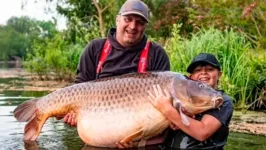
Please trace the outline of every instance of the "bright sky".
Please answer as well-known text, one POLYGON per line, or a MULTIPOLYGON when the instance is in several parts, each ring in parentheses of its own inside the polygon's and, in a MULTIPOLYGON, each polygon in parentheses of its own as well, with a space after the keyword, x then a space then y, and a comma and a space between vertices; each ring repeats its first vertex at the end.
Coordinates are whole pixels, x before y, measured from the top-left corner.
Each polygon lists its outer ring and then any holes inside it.
POLYGON ((60 29, 64 29, 66 20, 65 18, 57 14, 56 13, 55 9, 56 5, 54 4, 48 4, 44 1, 46 0, 0 0, 0 24, 6 24, 7 20, 11 17, 14 16, 20 17, 21 16, 29 16, 30 18, 34 18, 38 20, 43 20, 47 21, 48 20, 52 20, 52 16, 53 17, 57 19, 57 28, 60 29), (27 2, 23 9, 22 8, 22 3, 24 3, 27 2), (48 12, 48 8, 50 8, 53 10, 49 11, 48 12), (53 6, 52 8, 50 7, 53 6))

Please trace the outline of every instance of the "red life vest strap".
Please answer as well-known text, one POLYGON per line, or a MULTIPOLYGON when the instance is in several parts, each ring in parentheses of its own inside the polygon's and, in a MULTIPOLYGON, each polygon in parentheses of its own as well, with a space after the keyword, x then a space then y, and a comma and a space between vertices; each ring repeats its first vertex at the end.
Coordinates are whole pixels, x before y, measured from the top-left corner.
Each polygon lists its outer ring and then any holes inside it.
POLYGON ((148 40, 146 44, 144 49, 143 49, 141 53, 139 62, 138 67, 138 73, 142 73, 146 72, 148 60, 148 56, 150 45, 150 41, 148 40))
MULTIPOLYGON (((138 71, 139 73, 143 73, 146 72, 147 67, 148 55, 150 45, 150 41, 148 40, 146 44, 144 49, 143 49, 141 53, 139 62, 138 67, 138 71)), ((99 62, 97 68, 96 73, 99 74, 102 68, 102 66, 104 63, 111 50, 111 46, 109 41, 107 40, 106 40, 103 48, 102 51, 99 62)))
POLYGON ((102 68, 102 66, 111 50, 111 46, 109 41, 107 40, 106 40, 103 48, 102 51, 99 62, 97 68, 96 73, 99 74, 102 68))

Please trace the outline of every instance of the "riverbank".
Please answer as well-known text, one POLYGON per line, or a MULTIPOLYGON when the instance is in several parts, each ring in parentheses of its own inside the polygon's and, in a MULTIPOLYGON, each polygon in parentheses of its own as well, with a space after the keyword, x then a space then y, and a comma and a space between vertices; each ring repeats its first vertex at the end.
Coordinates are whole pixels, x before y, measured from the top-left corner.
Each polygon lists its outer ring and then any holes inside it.
POLYGON ((67 81, 46 80, 43 80, 39 79, 37 75, 27 72, 22 69, 9 69, 7 70, 0 70, 0 80, 1 78, 3 82, 0 82, 0 91, 6 90, 15 91, 46 91, 51 92, 57 89, 71 85, 71 83, 67 81))
MULTIPOLYGON (((22 69, 10 69, 6 70, 0 70, 0 79, 6 81, 4 82, 0 82, 0 91, 6 90, 13 91, 44 91, 51 92, 57 89, 65 87, 71 85, 72 83, 65 81, 46 80, 42 80, 38 79, 36 75, 27 72, 22 69)), ((234 111, 233 117, 230 124, 230 131, 233 132, 247 133, 250 134, 261 135, 266 136, 266 111, 256 112, 252 111, 242 112, 238 111, 234 111)))

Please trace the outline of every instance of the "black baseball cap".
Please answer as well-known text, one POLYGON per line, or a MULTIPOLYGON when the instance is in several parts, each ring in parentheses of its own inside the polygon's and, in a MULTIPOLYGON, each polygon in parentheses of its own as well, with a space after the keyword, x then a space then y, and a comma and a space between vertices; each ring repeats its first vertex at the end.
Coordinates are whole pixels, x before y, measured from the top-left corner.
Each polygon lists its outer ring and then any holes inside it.
POLYGON ((147 5, 143 2, 139 0, 127 0, 122 6, 119 12, 119 15, 125 16, 123 15, 128 15, 132 14, 140 16, 145 19, 145 21, 149 22, 149 9, 147 5))
POLYGON ((214 55, 209 53, 201 53, 199 54, 194 58, 189 66, 188 65, 187 71, 188 73, 192 73, 192 72, 195 68, 196 67, 200 64, 205 63, 209 64, 215 67, 220 70, 220 65, 218 61, 214 55))

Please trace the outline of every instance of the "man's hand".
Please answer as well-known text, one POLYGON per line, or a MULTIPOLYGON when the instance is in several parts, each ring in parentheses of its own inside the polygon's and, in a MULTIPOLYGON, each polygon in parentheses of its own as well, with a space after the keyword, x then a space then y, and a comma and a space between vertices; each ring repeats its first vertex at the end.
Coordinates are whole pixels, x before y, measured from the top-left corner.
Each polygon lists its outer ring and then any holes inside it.
POLYGON ((130 148, 137 147, 139 142, 132 142, 132 141, 128 143, 122 142, 118 142, 116 143, 117 147, 121 149, 130 148))
POLYGON ((65 123, 71 126, 76 127, 77 125, 77 116, 75 112, 72 111, 70 112, 69 113, 65 115, 64 119, 63 119, 65 123))

